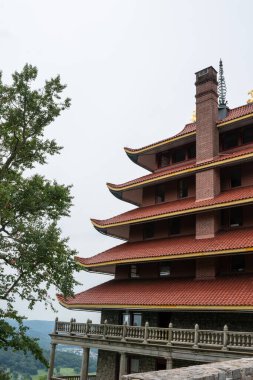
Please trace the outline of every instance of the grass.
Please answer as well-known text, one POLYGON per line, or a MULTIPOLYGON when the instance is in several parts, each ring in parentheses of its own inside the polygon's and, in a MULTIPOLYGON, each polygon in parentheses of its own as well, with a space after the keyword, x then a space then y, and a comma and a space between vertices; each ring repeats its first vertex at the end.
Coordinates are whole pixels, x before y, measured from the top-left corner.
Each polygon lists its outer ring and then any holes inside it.
MULTIPOLYGON (((65 374, 65 376, 70 375, 68 376, 75 375, 79 375, 79 373, 77 373, 71 368, 61 368, 60 370, 60 374, 64 376, 65 374)), ((47 375, 47 371, 43 370, 38 370, 38 374, 33 376, 32 377, 33 380, 39 380, 39 377, 42 376, 43 376, 47 375)))

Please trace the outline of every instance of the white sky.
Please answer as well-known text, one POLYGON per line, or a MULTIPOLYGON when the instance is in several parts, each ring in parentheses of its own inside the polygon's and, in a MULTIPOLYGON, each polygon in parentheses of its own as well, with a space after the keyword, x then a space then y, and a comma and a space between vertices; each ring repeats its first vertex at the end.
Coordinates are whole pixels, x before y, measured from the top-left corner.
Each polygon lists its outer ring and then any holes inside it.
MULTIPOLYGON (((36 65, 39 70, 40 82, 59 73, 68 86, 66 94, 72 98, 72 107, 61 116, 54 125, 49 128, 48 134, 56 139, 64 148, 62 154, 49 160, 49 165, 39 170, 48 177, 66 184, 73 184, 74 205, 71 218, 62 222, 63 235, 70 236, 70 245, 79 251, 79 256, 88 257, 122 242, 100 234, 92 227, 89 217, 103 219, 125 211, 134 207, 114 198, 106 188, 106 182, 120 183, 145 174, 145 170, 133 164, 124 153, 123 146, 140 147, 170 136, 179 131, 190 120, 195 102, 194 73, 212 64, 218 70, 219 57, 223 59, 228 92, 227 98, 231 108, 244 104, 253 85, 252 20, 253 0, 113 0, 0 0, 0 28, 1 68, 7 81, 12 72, 21 69, 26 62, 36 65)), ((19 304, 19 310, 31 319, 54 319, 55 315, 41 305, 33 311, 28 311, 25 304, 19 304)), ((78 292, 111 278, 83 272, 77 276, 84 286, 76 288, 78 292)), ((59 306, 59 319, 75 317, 80 321, 90 317, 97 322, 98 314, 91 317, 90 313, 69 311, 59 306)))

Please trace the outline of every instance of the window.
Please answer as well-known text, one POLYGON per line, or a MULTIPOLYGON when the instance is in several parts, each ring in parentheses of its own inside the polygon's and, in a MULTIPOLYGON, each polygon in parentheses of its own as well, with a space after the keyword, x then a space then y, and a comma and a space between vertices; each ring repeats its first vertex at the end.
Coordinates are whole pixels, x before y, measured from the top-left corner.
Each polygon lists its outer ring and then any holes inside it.
POLYGON ((188 185, 187 180, 183 179, 182 179, 178 181, 178 198, 184 198, 188 196, 188 185))
POLYGON ((238 146, 239 136, 240 135, 236 132, 234 132, 232 133, 224 134, 222 137, 222 148, 225 149, 223 150, 228 149, 238 146))
POLYGON ((157 164, 158 168, 162 168, 170 165, 170 156, 169 152, 161 152, 163 153, 158 153, 157 156, 157 164))
POLYGON ((171 235, 175 235, 180 234, 181 228, 181 222, 180 218, 174 218, 170 220, 170 233, 171 235))
POLYGON ((160 263, 160 277, 169 277, 171 274, 171 269, 169 264, 167 263, 160 263))
POLYGON ((132 325, 135 326, 141 326, 142 324, 142 314, 140 313, 133 313, 132 316, 132 325))
POLYGON ((221 210, 221 226, 224 228, 231 228, 238 227, 243 225, 243 211, 242 207, 237 207, 227 210, 221 210))
POLYGON ((127 325, 140 326, 142 325, 142 315, 141 313, 137 313, 127 312, 122 314, 122 323, 124 324, 126 323, 127 325))
POLYGON ((161 203, 165 201, 165 186, 163 185, 158 185, 157 187, 156 185, 155 192, 155 203, 161 203))
POLYGON ((139 266, 135 264, 132 264, 130 267, 130 278, 139 278, 140 276, 139 270, 139 266))
POLYGON ((138 373, 139 371, 139 359, 135 358, 130 358, 130 371, 128 372, 133 373, 138 373))
POLYGON ((247 144, 248 143, 253 142, 253 126, 249 127, 248 127, 243 130, 242 135, 242 140, 243 144, 247 144))
POLYGON ((242 255, 235 255, 237 256, 232 256, 231 261, 231 271, 234 272, 244 272, 245 268, 245 257, 242 255))
POLYGON ((130 313, 123 313, 122 318, 122 324, 125 324, 130 325, 130 313))
POLYGON ((231 188, 237 187, 241 186, 241 172, 240 168, 237 168, 233 170, 231 174, 230 181, 231 188))
POLYGON ((230 212, 230 218, 229 223, 230 227, 237 227, 242 225, 243 223, 243 216, 242 209, 241 207, 231 208, 233 209, 229 210, 230 212))
POLYGON ((185 160, 185 150, 183 149, 177 149, 179 150, 175 150, 172 154, 172 163, 177 163, 185 160))
POLYGON ((188 159, 191 159, 196 157, 196 145, 194 144, 190 145, 189 144, 187 151, 187 155, 188 159))
POLYGON ((152 223, 148 223, 144 224, 143 229, 143 238, 144 240, 149 239, 154 237, 154 223, 150 222, 152 223))

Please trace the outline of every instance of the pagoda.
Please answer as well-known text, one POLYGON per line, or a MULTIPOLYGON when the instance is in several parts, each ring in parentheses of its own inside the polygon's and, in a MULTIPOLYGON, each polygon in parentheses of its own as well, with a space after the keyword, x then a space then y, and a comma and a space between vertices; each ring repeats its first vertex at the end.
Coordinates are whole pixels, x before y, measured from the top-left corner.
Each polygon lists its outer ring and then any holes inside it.
MULTIPOLYGON (((118 199, 136 205, 133 209, 105 220, 92 219, 93 226, 101 233, 125 240, 124 243, 89 258, 76 258, 81 266, 87 271, 113 275, 113 279, 67 299, 58 296, 60 304, 69 309, 101 311, 101 323, 120 325, 144 326, 146 322, 155 327, 167 327, 170 323, 179 328, 192 328, 196 322, 203 329, 222 329, 225 323, 233 330, 252 331, 253 293, 253 107, 252 102, 230 110, 226 101, 226 89, 221 62, 219 77, 214 67, 208 67, 196 73, 196 120, 186 126, 176 135, 138 149, 125 148, 125 152, 134 163, 148 170, 149 174, 122 184, 107 184, 110 191, 118 199)), ((99 350, 97 380, 119 379, 120 358, 118 352, 99 350)), ((165 361, 158 358, 127 354, 127 373, 165 369, 165 361)))

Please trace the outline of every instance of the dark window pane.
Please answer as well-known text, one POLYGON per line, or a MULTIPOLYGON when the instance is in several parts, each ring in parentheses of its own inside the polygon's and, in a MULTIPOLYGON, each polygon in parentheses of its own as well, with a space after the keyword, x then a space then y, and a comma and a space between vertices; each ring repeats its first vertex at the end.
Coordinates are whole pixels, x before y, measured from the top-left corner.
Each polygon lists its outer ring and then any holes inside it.
POLYGON ((183 149, 177 149, 179 150, 175 150, 172 154, 172 163, 175 163, 180 162, 185 160, 185 150, 183 149))
POLYGON ((241 186, 241 171, 238 167, 237 169, 234 169, 231 174, 230 180, 231 182, 231 186, 232 188, 235 187, 241 186))
POLYGON ((140 313, 133 313, 133 318, 132 325, 135 326, 141 326, 142 322, 142 314, 140 313))
POLYGON ((157 162, 158 168, 162 168, 167 166, 170 165, 170 154, 167 152, 161 152, 163 153, 158 153, 157 156, 157 162))
POLYGON ((231 260, 232 260, 231 264, 231 268, 232 272, 244 272, 245 268, 245 257, 242 255, 235 255, 237 256, 232 256, 231 260))
POLYGON ((181 230, 181 222, 180 218, 174 218, 176 219, 171 219, 170 222, 170 234, 173 235, 180 234, 181 230))
POLYGON ((139 266, 134 264, 132 266, 131 264, 130 271, 130 277, 133 278, 138 278, 140 277, 139 270, 139 266))
POLYGON ((242 139, 244 144, 248 143, 253 142, 253 126, 249 127, 248 127, 244 129, 242 135, 242 139))
POLYGON ((157 203, 161 203, 165 201, 165 186, 163 185, 158 185, 157 187, 156 185, 155 194, 155 202, 157 203))
POLYGON ((135 358, 130 358, 130 373, 138 373, 139 371, 139 359, 135 358))
POLYGON ((143 239, 148 239, 154 237, 154 223, 146 223, 148 224, 144 224, 143 229, 143 239))
POLYGON ((233 147, 238 146, 239 136, 237 132, 233 133, 225 134, 222 136, 222 145, 223 149, 228 149, 233 147))
POLYGON ((178 196, 179 198, 183 198, 188 196, 188 185, 187 180, 183 179, 178 181, 178 196))
POLYGON ((188 159, 191 159, 196 157, 196 146, 197 145, 193 144, 189 146, 187 150, 187 153, 188 159))
POLYGON ((160 277, 169 277, 171 274, 171 269, 169 264, 167 263, 161 263, 160 266, 160 277))
POLYGON ((230 209, 230 227, 234 227, 241 226, 243 223, 243 215, 242 211, 243 211, 241 207, 236 207, 238 208, 234 208, 230 209))

